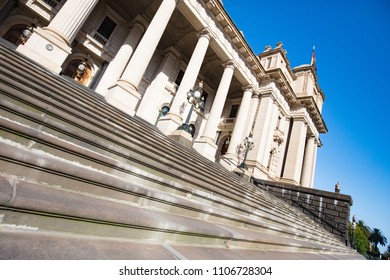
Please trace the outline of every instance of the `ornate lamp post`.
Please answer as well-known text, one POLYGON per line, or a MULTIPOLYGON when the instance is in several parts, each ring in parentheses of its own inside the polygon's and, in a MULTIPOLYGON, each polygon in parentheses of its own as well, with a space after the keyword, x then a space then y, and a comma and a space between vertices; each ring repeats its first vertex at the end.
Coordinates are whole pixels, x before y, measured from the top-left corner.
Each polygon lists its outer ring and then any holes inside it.
POLYGON ((202 96, 203 88, 203 81, 200 81, 199 83, 194 90, 190 90, 187 94, 187 98, 188 102, 191 104, 191 107, 185 122, 177 129, 182 130, 183 130, 191 134, 192 133, 191 128, 189 124, 194 107, 197 109, 203 108, 204 104, 204 97, 202 96))
POLYGON ((35 26, 35 24, 30 24, 32 25, 28 26, 23 30, 21 35, 20 36, 20 44, 24 45, 30 37, 32 34, 34 30, 35 26))
POLYGON ((83 61, 82 60, 78 66, 77 65, 76 74, 77 78, 82 78, 86 75, 87 71, 87 63, 85 58, 83 61))
POLYGON ((238 167, 243 169, 248 170, 248 168, 246 164, 246 161, 249 150, 252 150, 254 147, 253 138, 252 132, 248 135, 250 136, 245 137, 244 141, 245 153, 244 158, 240 165, 238 167))

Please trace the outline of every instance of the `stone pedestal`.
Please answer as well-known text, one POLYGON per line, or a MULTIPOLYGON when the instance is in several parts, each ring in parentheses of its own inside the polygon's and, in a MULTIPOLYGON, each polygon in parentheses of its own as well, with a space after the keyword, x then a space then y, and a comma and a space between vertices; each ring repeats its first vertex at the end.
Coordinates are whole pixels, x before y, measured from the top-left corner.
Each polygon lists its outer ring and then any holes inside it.
POLYGON ((62 64, 71 52, 71 44, 81 28, 98 2, 98 0, 67 0, 63 6, 47 27, 41 29, 37 28, 28 40, 25 45, 20 45, 16 50, 29 57, 55 73, 60 73, 62 64))
POLYGON ((36 28, 31 36, 25 45, 19 45, 16 50, 26 56, 35 61, 44 67, 52 71, 57 74, 61 72, 63 63, 67 57, 71 52, 71 47, 63 40, 62 40, 41 28, 36 28))
POLYGON ((187 132, 183 130, 176 130, 170 135, 168 136, 172 139, 173 139, 178 142, 185 146, 185 147, 190 148, 192 147, 192 140, 193 140, 190 134, 187 132))
POLYGON ((108 93, 105 98, 107 102, 126 113, 134 117, 135 112, 135 108, 141 98, 141 96, 135 88, 130 84, 125 81, 119 81, 118 84, 110 88, 109 89, 108 93))
POLYGON ((232 171, 237 174, 241 177, 246 181, 249 182, 251 178, 252 175, 250 171, 242 169, 241 169, 237 167, 238 168, 236 168, 232 171))
POLYGON ((202 155, 212 161, 215 161, 215 158, 216 152, 218 148, 214 141, 209 138, 202 137, 202 138, 195 140, 193 144, 193 148, 197 151, 202 155))

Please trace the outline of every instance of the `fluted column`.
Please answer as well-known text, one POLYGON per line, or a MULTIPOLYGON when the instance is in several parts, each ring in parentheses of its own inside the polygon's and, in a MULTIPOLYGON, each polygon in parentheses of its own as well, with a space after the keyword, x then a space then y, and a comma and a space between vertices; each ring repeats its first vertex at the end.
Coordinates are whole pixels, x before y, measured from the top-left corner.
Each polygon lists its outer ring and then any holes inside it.
POLYGON ((155 125, 157 116, 156 111, 157 107, 161 106, 161 97, 165 90, 170 78, 171 78, 171 74, 174 70, 179 65, 179 61, 178 57, 181 55, 172 47, 165 55, 156 73, 155 77, 145 92, 137 110, 136 115, 151 123, 155 125))
POLYGON ((283 177, 285 181, 299 185, 301 176, 302 167, 305 148, 305 144, 307 128, 307 124, 303 118, 293 118, 293 124, 291 133, 289 146, 288 148, 283 177))
POLYGON ((209 115, 204 131, 202 135, 203 138, 208 138, 214 141, 215 140, 216 130, 221 117, 222 112, 224 107, 229 88, 231 83, 235 68, 233 63, 230 62, 225 65, 225 68, 223 74, 211 109, 209 115))
POLYGON ((315 142, 315 138, 316 137, 312 136, 307 139, 306 144, 303 163, 301 179, 301 185, 304 187, 312 187, 311 182, 313 166, 314 156, 315 142))
POLYGON ((98 2, 98 0, 67 0, 63 6, 47 27, 45 29, 54 33, 62 38, 69 45, 74 39, 86 20, 89 16, 95 6, 98 2))
POLYGON ((242 140, 246 135, 244 135, 244 131, 250 110, 250 105, 252 97, 253 92, 253 88, 249 86, 244 89, 244 93, 241 102, 240 106, 239 111, 236 118, 233 131, 230 140, 229 146, 225 156, 237 163, 238 159, 236 150, 238 145, 240 144, 242 140))
POLYGON ((227 96, 234 72, 235 67, 233 63, 228 62, 225 67, 214 101, 207 120, 205 128, 199 140, 195 140, 193 146, 194 149, 207 158, 214 161, 217 148, 215 141, 216 132, 227 96))
POLYGON ((129 33, 115 57, 109 64, 103 76, 95 91, 103 95, 107 93, 109 87, 113 86, 118 80, 121 76, 127 65, 143 34, 145 30, 145 23, 140 20, 136 20, 133 25, 129 33))
POLYGON ((320 147, 319 144, 320 143, 319 139, 316 139, 315 144, 313 150, 313 159, 311 171, 310 187, 313 188, 314 186, 315 173, 316 165, 317 155, 318 147, 320 147))
POLYGON ((35 28, 31 36, 24 45, 19 45, 16 50, 54 72, 59 73, 62 71, 62 66, 67 57, 72 51, 71 45, 78 33, 98 2, 98 0, 68 0, 62 7, 51 21, 47 27, 40 28, 40 27, 35 28))
POLYGON ((147 68, 162 36, 175 9, 178 0, 164 0, 161 4, 133 54, 122 75, 115 86, 109 88, 108 94, 105 97, 107 102, 130 115, 135 115, 135 110, 142 96, 138 91, 138 87, 147 68))
POLYGON ((157 126, 160 130, 166 134, 170 134, 178 128, 182 124, 185 117, 186 116, 190 106, 186 106, 188 109, 183 111, 183 104, 187 105, 187 93, 190 89, 194 87, 210 41, 211 37, 207 30, 204 30, 200 35, 185 72, 180 85, 178 89, 171 105, 170 112, 164 117, 159 120, 157 126))
POLYGON ((253 174, 256 178, 265 179, 267 178, 268 171, 266 167, 268 162, 265 161, 265 156, 268 156, 271 148, 273 138, 274 130, 276 126, 277 119, 277 115, 275 113, 278 109, 273 97, 271 93, 263 93, 261 96, 259 108, 257 115, 255 117, 255 123, 253 136, 254 144, 254 148, 248 153, 247 164, 250 170, 253 168, 253 174))
POLYGON ((176 7, 177 0, 163 0, 158 10, 146 31, 143 37, 129 62, 121 78, 122 81, 127 83, 131 86, 136 90, 137 90, 140 83, 150 61, 164 32, 173 13, 176 7))

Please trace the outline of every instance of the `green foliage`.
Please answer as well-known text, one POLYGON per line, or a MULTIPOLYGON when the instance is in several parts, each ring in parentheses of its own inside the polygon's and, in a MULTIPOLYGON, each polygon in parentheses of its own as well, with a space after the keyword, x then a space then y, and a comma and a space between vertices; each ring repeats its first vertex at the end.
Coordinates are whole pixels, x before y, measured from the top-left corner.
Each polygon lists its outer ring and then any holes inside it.
MULTIPOLYGON (((375 228, 371 229, 367 226, 363 220, 359 220, 356 224, 355 231, 353 228, 351 223, 348 224, 348 233, 350 240, 352 240, 353 246, 358 252, 362 254, 368 259, 378 259, 380 254, 379 250, 377 246, 379 244, 383 246, 387 245, 387 239, 382 233, 380 229, 375 228)), ((386 255, 390 255, 390 247, 388 245, 386 255)))
POLYGON ((374 228, 373 229, 368 239, 374 244, 375 253, 379 253, 379 250, 377 245, 379 244, 383 246, 385 246, 387 243, 387 239, 382 233, 380 229, 374 228))
POLYGON ((354 246, 357 251, 361 254, 365 255, 366 256, 368 251, 370 248, 370 241, 369 241, 364 228, 363 229, 358 225, 357 225, 355 230, 353 239, 354 241, 354 246))

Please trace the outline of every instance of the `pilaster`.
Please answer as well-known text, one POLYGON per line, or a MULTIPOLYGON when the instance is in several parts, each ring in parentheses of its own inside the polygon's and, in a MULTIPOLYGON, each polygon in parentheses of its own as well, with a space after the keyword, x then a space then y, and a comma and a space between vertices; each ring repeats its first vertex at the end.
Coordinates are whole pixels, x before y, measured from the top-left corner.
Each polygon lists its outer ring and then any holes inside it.
POLYGON ((248 157, 247 164, 250 169, 253 169, 253 173, 256 178, 266 178, 266 163, 264 163, 264 157, 265 153, 269 154, 271 142, 273 138, 273 131, 276 125, 276 119, 274 119, 275 109, 277 112, 277 107, 271 93, 266 93, 261 96, 259 109, 257 115, 255 116, 256 120, 255 123, 253 136, 254 142, 254 148, 248 153, 248 157))
POLYGON ((293 119, 293 123, 287 155, 285 163, 285 167, 283 176, 282 180, 288 182, 298 185, 300 183, 302 167, 305 148, 305 144, 307 128, 307 124, 304 118, 299 117, 293 119))

